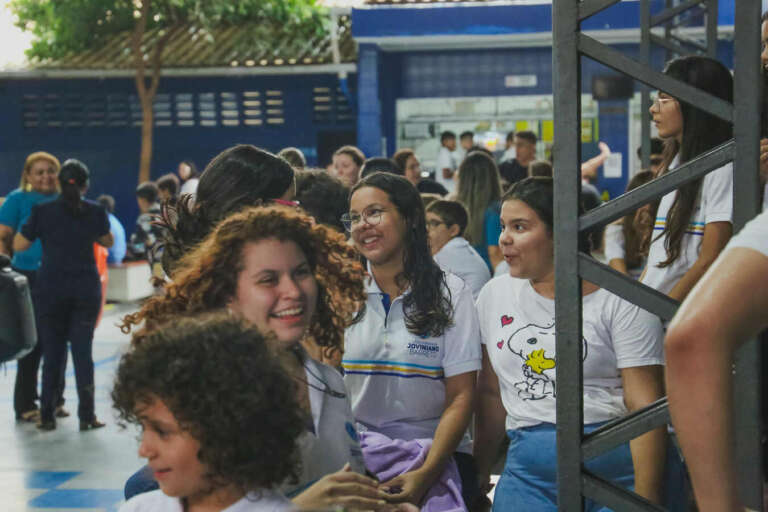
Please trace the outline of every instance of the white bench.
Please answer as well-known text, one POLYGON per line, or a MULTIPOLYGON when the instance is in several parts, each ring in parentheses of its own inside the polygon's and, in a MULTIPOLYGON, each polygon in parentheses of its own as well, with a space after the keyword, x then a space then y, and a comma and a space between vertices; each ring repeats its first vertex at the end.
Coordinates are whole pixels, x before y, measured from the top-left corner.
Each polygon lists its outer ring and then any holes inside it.
POLYGON ((148 297, 152 295, 154 291, 151 281, 151 271, 147 260, 126 262, 119 264, 110 264, 108 268, 108 282, 106 294, 106 300, 120 302, 129 302, 148 297))

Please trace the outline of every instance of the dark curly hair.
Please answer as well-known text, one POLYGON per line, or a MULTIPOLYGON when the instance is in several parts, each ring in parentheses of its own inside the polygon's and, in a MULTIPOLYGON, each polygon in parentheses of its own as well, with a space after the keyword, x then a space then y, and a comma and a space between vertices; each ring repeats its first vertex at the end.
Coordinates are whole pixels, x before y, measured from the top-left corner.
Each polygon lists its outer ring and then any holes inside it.
POLYGON ((305 430, 307 418, 297 402, 297 386, 264 336, 229 313, 204 315, 201 319, 179 318, 147 335, 142 344, 122 356, 111 395, 121 426, 140 423, 141 409, 159 399, 168 407, 182 429, 200 443, 198 458, 205 466, 206 476, 214 487, 233 484, 244 493, 273 487, 288 481, 296 481, 300 465, 298 439, 305 430))
MULTIPOLYGON (((683 164, 727 141, 733 137, 733 128, 731 123, 709 114, 691 104, 678 99, 683 120, 682 144, 679 144, 673 137, 665 142, 661 174, 667 173, 674 158, 679 154, 679 165, 683 164)), ((730 103, 733 103, 733 79, 728 68, 718 61, 707 57, 695 56, 674 59, 665 66, 664 74, 698 88, 730 103)), ((683 237, 690 223, 701 188, 703 177, 679 187, 667 217, 664 229, 655 239, 663 238, 667 256, 666 260, 658 264, 659 268, 669 266, 680 256, 683 237)))
POLYGON ((284 159, 251 145, 237 145, 222 152, 211 161, 202 174, 194 197, 187 195, 183 197, 174 205, 164 205, 161 224, 165 228, 164 249, 162 262, 164 271, 172 278, 180 259, 211 232, 216 224, 230 214, 249 206, 254 206, 264 201, 282 197, 294 182, 294 170, 284 159))
POLYGON ((347 209, 347 200, 349 193, 349 189, 342 181, 322 170, 304 170, 297 172, 296 187, 296 199, 302 208, 313 217, 319 223, 336 228, 339 232, 344 233, 344 227, 340 219, 347 209))
POLYGON ((318 283, 318 300, 309 333, 316 344, 323 347, 334 347, 343 351, 343 334, 345 329, 354 322, 356 312, 363 311, 366 297, 363 284, 364 272, 354 249, 347 244, 343 235, 325 226, 315 224, 312 218, 297 209, 285 206, 251 207, 227 218, 197 247, 182 258, 173 282, 166 284, 163 293, 147 300, 139 312, 125 316, 121 328, 127 334, 132 327, 146 321, 144 327, 136 332, 133 341, 140 344, 147 332, 174 316, 195 314, 224 308, 236 294, 238 277, 243 268, 242 253, 246 243, 270 239, 294 241, 304 253, 318 283))
POLYGON ((406 326, 411 333, 418 335, 441 336, 453 323, 452 299, 442 270, 433 259, 429 248, 424 207, 417 189, 406 178, 388 173, 378 172, 368 176, 354 186, 350 196, 357 190, 366 187, 378 188, 387 194, 389 199, 403 218, 406 226, 405 240, 403 242, 404 252, 403 271, 397 278, 397 283, 402 289, 410 285, 411 291, 402 299, 406 326))

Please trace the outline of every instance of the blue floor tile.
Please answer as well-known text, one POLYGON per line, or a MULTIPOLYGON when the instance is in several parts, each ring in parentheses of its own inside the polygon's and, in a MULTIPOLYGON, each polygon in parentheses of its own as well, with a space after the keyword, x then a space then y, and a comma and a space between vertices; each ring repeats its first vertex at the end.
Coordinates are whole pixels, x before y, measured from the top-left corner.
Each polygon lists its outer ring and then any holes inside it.
POLYGON ((124 499, 122 491, 116 490, 90 489, 80 489, 76 490, 64 489, 54 489, 39 496, 28 502, 29 506, 39 508, 106 508, 111 510, 124 499))
POLYGON ((53 489, 66 482, 72 478, 80 474, 80 472, 65 472, 43 471, 34 471, 28 473, 25 480, 26 488, 33 489, 53 489))

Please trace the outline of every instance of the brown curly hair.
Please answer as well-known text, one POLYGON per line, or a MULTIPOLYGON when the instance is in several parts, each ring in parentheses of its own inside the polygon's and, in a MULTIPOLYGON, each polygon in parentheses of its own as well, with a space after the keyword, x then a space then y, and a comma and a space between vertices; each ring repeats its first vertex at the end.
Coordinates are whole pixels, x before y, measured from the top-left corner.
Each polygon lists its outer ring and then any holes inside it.
POLYGON ((275 350, 276 343, 233 315, 219 312, 198 318, 176 318, 174 323, 149 333, 142 344, 122 356, 111 395, 121 426, 140 423, 141 409, 159 399, 167 406, 181 427, 200 443, 198 459, 204 464, 207 478, 215 488, 232 484, 245 493, 296 481, 301 462, 298 439, 305 430, 307 417, 297 401, 296 382, 289 375, 280 353, 275 350))
POLYGON ((318 301, 308 334, 318 346, 342 349, 344 330, 355 321, 357 312, 363 312, 365 307, 364 272, 354 249, 347 244, 343 235, 323 225, 316 225, 312 218, 299 210, 284 206, 250 207, 223 220, 202 243, 182 258, 171 283, 166 284, 163 294, 148 299, 137 313, 126 315, 121 326, 123 333, 129 333, 133 327, 145 321, 145 325, 133 335, 133 344, 140 343, 149 330, 175 316, 196 314, 225 307, 236 294, 238 276, 243 268, 242 254, 245 244, 267 239, 295 242, 303 252, 315 276, 318 286, 318 301))

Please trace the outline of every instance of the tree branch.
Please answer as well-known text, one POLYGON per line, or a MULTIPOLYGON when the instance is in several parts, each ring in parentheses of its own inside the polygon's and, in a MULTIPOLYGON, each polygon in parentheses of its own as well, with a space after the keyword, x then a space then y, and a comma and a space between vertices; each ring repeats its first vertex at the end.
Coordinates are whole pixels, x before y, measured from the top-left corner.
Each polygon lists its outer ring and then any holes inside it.
POLYGON ((132 38, 132 48, 136 73, 135 78, 137 90, 140 100, 144 101, 147 94, 145 79, 145 67, 141 45, 146 30, 147 20, 149 15, 151 0, 142 0, 141 14, 135 25, 132 38))

